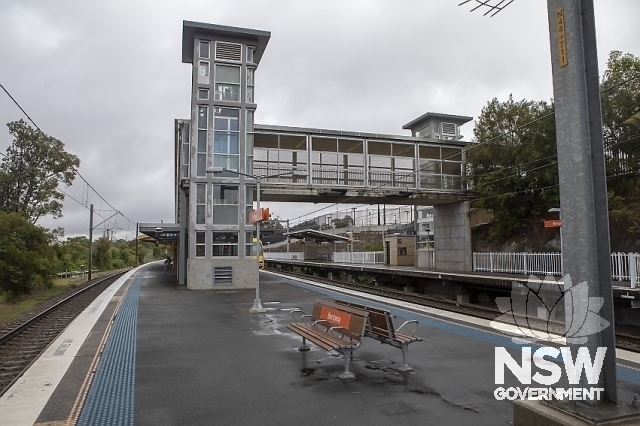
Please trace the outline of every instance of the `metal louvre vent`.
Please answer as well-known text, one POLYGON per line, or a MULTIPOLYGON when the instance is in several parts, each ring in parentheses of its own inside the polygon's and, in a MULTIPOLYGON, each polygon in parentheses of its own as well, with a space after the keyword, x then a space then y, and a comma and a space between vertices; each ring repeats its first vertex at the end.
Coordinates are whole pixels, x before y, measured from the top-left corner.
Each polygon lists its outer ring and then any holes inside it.
POLYGON ((212 276, 213 276, 213 280, 212 284, 215 286, 229 286, 233 285, 233 266, 214 266, 212 276))
POLYGON ((241 62, 242 58, 242 46, 239 44, 224 42, 216 42, 216 47, 215 58, 219 60, 225 60, 241 62))
POLYGON ((442 128, 442 134, 453 135, 457 134, 456 133, 456 125, 452 123, 445 123, 443 122, 441 126, 442 128))

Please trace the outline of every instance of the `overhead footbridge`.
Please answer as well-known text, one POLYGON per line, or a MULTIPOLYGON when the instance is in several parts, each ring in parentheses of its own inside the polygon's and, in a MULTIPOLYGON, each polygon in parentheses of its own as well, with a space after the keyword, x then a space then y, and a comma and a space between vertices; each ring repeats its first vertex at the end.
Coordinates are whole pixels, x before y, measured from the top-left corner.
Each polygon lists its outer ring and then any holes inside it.
POLYGON ((405 136, 256 124, 253 135, 253 169, 252 174, 261 178, 261 200, 266 201, 323 203, 350 203, 412 205, 426 205, 433 206, 471 200, 474 194, 468 188, 465 178, 465 159, 464 146, 469 143, 456 139, 446 140, 429 137, 405 136))

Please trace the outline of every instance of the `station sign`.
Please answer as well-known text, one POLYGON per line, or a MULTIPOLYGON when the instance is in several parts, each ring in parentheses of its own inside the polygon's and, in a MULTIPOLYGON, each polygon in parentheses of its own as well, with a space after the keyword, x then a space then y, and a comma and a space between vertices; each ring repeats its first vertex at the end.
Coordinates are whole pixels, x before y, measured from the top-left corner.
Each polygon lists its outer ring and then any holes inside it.
POLYGON ((544 223, 544 227, 547 228, 558 228, 562 226, 562 221, 559 219, 553 219, 551 220, 545 220, 544 223))
POLYGON ((269 208, 261 208, 258 210, 252 210, 249 214, 248 219, 249 223, 255 223, 263 221, 269 220, 270 213, 269 208))

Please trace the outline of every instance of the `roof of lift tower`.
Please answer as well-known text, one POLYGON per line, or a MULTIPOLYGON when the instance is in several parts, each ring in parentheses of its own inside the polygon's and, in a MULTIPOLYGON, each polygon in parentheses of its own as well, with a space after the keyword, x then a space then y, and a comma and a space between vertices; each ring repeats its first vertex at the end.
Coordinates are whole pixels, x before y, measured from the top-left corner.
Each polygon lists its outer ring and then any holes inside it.
POLYGON ((258 64, 265 50, 267 44, 270 38, 271 33, 267 31, 204 23, 189 21, 184 20, 183 25, 182 52, 182 63, 192 63, 193 59, 194 45, 194 34, 206 34, 220 37, 239 38, 253 40, 257 43, 254 55, 254 63, 258 64))

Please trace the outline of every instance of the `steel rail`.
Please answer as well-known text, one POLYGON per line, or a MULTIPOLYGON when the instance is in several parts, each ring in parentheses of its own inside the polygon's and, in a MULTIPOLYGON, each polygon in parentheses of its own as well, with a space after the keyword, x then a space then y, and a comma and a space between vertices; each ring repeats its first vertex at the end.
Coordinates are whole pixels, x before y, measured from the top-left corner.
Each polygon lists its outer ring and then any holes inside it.
MULTIPOLYGON (((17 338, 23 333, 36 325, 47 317, 77 298, 100 285, 110 280, 114 281, 120 276, 126 273, 126 270, 102 278, 70 295, 44 310, 1 336, 0 337, 0 348, 6 344, 17 338)), ((59 335, 67 327, 65 325, 43 345, 42 349, 26 363, 24 367, 20 369, 10 381, 0 389, 0 397, 13 386, 13 385, 33 364, 59 335)), ((4 367, 0 364, 0 368, 4 367)))
MULTIPOLYGON (((382 286, 371 287, 370 285, 343 282, 305 274, 267 267, 266 269, 286 275, 316 282, 378 295, 404 301, 415 302, 422 305, 446 310, 485 319, 494 320, 503 313, 498 309, 429 296, 418 293, 409 293, 382 286), (468 312, 469 309, 476 313, 468 312)), ((565 331, 563 322, 551 321, 514 314, 515 319, 521 319, 523 324, 527 324, 532 330, 541 331, 563 335, 565 331)), ((640 353, 640 336, 616 332, 617 347, 640 353)))

